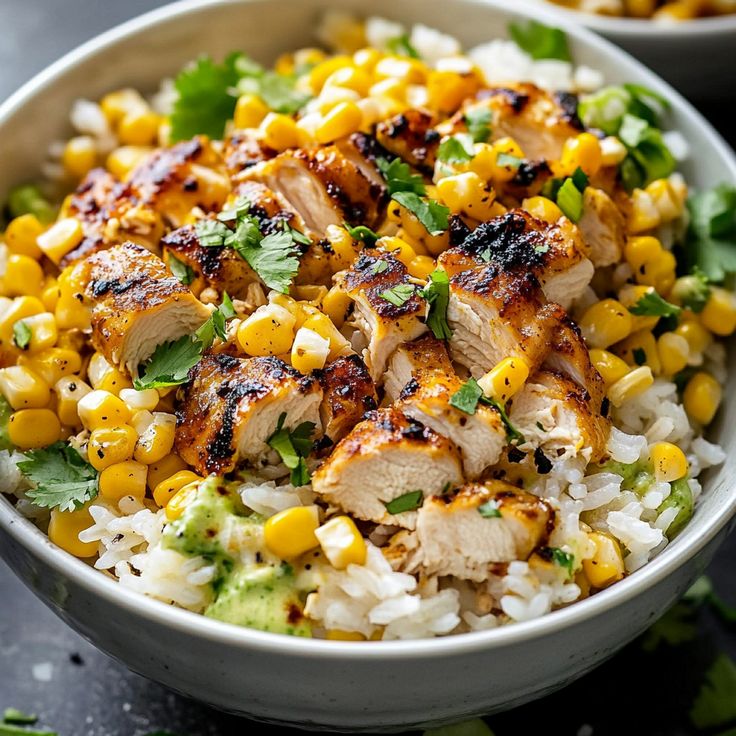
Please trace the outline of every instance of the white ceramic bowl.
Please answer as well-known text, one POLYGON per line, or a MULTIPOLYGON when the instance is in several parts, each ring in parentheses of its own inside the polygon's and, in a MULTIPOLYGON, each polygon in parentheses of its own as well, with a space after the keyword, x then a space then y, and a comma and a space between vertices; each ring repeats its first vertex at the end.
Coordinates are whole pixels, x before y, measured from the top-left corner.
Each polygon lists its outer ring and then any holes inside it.
POLYGON ((644 19, 612 17, 585 13, 550 4, 547 0, 531 0, 550 8, 563 19, 564 23, 577 23, 595 31, 627 51, 660 75, 682 93, 694 100, 706 102, 731 98, 736 92, 736 76, 733 69, 734 51, 736 44, 736 14, 666 23, 644 19))
MULTIPOLYGON (((359 643, 305 640, 240 628, 198 616, 125 591, 108 578, 54 547, 40 531, 17 515, 7 500, 0 498, 0 553, 26 584, 60 616, 92 642, 139 673, 224 710, 293 725, 351 730, 395 729, 465 718, 515 706, 564 686, 616 652, 657 618, 707 566, 736 512, 736 497, 729 481, 736 468, 736 402, 728 400, 716 434, 729 450, 727 463, 708 478, 705 494, 689 527, 656 560, 634 575, 600 594, 540 619, 496 630, 434 640, 359 643)), ((238 47, 267 62, 279 52, 313 42, 310 34, 322 10, 338 6, 359 12, 367 8, 362 0, 268 0, 199 2, 190 0, 150 13, 88 43, 46 70, 0 107, 0 159, 3 167, 0 200, 6 187, 36 177, 48 142, 68 135, 66 119, 71 102, 80 95, 95 99, 122 84, 153 91, 162 77, 174 74, 184 63, 202 52, 220 55, 238 47)), ((672 125, 682 131, 697 153, 697 161, 683 168, 690 182, 703 188, 721 180, 736 181, 736 160, 716 132, 678 95, 627 55, 588 31, 568 28, 572 49, 578 61, 601 68, 612 82, 632 81, 650 86, 673 101, 672 125)), ((470 45, 504 34, 508 21, 523 16, 502 0, 372 0, 370 12, 406 22, 421 21, 441 28, 470 45)), ((544 10, 533 14, 548 21, 544 10)), ((736 388, 732 379, 727 396, 736 388)))

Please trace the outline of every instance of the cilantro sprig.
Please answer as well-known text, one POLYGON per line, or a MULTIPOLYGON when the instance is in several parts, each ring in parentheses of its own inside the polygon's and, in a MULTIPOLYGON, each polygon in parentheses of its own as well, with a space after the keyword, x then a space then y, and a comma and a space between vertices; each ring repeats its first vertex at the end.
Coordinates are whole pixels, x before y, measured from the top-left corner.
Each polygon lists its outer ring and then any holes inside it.
POLYGON ((398 307, 402 306, 412 298, 417 291, 416 287, 412 284, 399 284, 381 292, 380 295, 383 299, 398 307))
POLYGON ((639 298, 635 304, 628 308, 633 315, 644 316, 673 317, 678 317, 683 310, 678 306, 666 301, 655 291, 648 291, 639 298))
POLYGON ((184 285, 189 285, 195 280, 195 273, 190 266, 174 256, 170 253, 167 254, 167 264, 172 274, 184 285))
POLYGON ((449 303, 449 276, 443 269, 437 269, 429 275, 429 279, 421 294, 427 301, 429 305, 429 313, 427 319, 427 324, 435 337, 442 340, 451 339, 452 331, 447 320, 447 311, 449 303))
POLYGON ((466 110, 464 114, 464 119, 468 132, 472 139, 473 143, 483 143, 488 141, 491 133, 491 127, 492 117, 490 109, 486 107, 477 107, 466 110))
POLYGON ((472 139, 468 140, 461 133, 447 138, 439 145, 437 156, 438 160, 443 163, 454 164, 460 164, 469 162, 474 157, 473 144, 472 139))
POLYGON ((378 234, 367 226, 363 225, 352 227, 347 223, 343 223, 343 226, 353 240, 362 241, 366 247, 373 247, 379 238, 378 234))
POLYGON ((276 429, 267 441, 268 445, 278 453, 285 466, 291 471, 290 478, 291 484, 297 487, 309 484, 310 477, 305 458, 309 455, 313 447, 311 437, 316 425, 312 422, 304 422, 300 424, 293 430, 283 427, 287 415, 285 411, 279 417, 276 429))
POLYGON ((555 59, 565 61, 572 61, 566 35, 561 29, 548 26, 532 19, 527 24, 517 23, 509 24, 509 33, 513 41, 534 60, 547 59, 555 59))
POLYGON ((504 406, 495 399, 485 396, 481 388, 475 379, 471 377, 451 396, 449 401, 450 405, 466 414, 475 415, 479 403, 488 406, 498 412, 506 430, 507 440, 510 444, 522 444, 525 440, 523 434, 512 425, 504 406))
POLYGON ((395 498, 388 502, 384 502, 385 507, 390 514, 397 514, 418 509, 423 505, 424 498, 424 494, 422 490, 415 490, 403 494, 395 498))

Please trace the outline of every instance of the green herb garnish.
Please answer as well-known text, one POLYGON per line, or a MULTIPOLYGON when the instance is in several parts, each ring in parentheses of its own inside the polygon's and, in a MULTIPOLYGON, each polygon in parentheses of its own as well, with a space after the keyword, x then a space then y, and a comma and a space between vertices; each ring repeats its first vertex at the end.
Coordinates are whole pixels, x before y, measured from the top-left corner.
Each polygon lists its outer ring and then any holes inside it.
POLYGON ((195 273, 190 266, 177 258, 170 253, 168 253, 167 264, 172 274, 184 285, 189 285, 195 280, 195 273))
POLYGON ((20 710, 12 707, 4 709, 3 718, 3 723, 6 724, 31 725, 38 721, 38 717, 35 715, 27 714, 20 710))
POLYGON ((690 713, 691 722, 699 729, 703 729, 727 725, 736 720, 736 665, 728 655, 720 654, 706 674, 706 678, 693 703, 690 713))
POLYGON ((385 272, 388 268, 388 262, 384 260, 376 260, 369 268, 370 273, 376 275, 385 272))
POLYGON ((349 234, 353 240, 363 242, 365 246, 370 247, 374 246, 380 236, 374 231, 366 226, 362 225, 352 227, 347 223, 343 223, 343 226, 349 234))
POLYGON ((399 284, 380 293, 381 298, 382 298, 394 305, 400 307, 402 306, 412 298, 416 292, 416 287, 411 284, 399 284))
POLYGON ((498 500, 492 499, 477 507, 477 510, 480 515, 485 518, 501 518, 502 514, 500 510, 498 500))
POLYGON ((497 155, 496 162, 498 166, 505 167, 515 170, 517 170, 523 162, 524 159, 513 155, 501 152, 497 155))
POLYGON ((285 411, 279 417, 276 430, 267 440, 267 444, 278 453, 283 463, 291 471, 290 482, 297 487, 303 486, 309 483, 310 475, 305 459, 310 453, 313 447, 311 437, 316 425, 312 422, 304 422, 300 424, 293 430, 285 429, 284 424, 287 415, 285 411))
POLYGON ((474 143, 483 143, 488 141, 491 133, 491 128, 492 116, 490 110, 485 107, 469 108, 464 114, 465 123, 469 133, 474 143))
POLYGON ((415 490, 401 495, 388 502, 384 502, 385 507, 390 514, 397 514, 418 509, 422 506, 424 498, 423 490, 415 490))
POLYGON ((574 571, 574 554, 566 552, 560 548, 556 547, 551 547, 550 550, 553 561, 559 566, 567 570, 569 575, 572 576, 574 571))
POLYGON ((386 43, 387 50, 396 55, 417 59, 421 58, 415 47, 411 43, 408 34, 404 33, 396 37, 389 39, 386 43))
POLYGON ((51 223, 56 218, 56 209, 46 199, 42 194, 39 187, 35 185, 28 184, 18 186, 11 189, 8 195, 7 202, 7 207, 10 217, 13 218, 26 214, 33 214, 43 224, 51 223))
POLYGON ((680 307, 670 303, 665 300, 655 291, 648 291, 638 299, 636 303, 628 309, 633 314, 640 316, 678 317, 682 311, 680 307))
POLYGON ((457 135, 446 138, 440 145, 438 149, 437 156, 438 160, 444 163, 453 164, 459 164, 466 163, 472 159, 474 155, 472 148, 472 142, 470 142, 470 147, 466 146, 461 137, 457 135))
POLYGON ((512 423, 503 405, 496 400, 482 395, 480 402, 495 409, 499 414, 506 431, 507 441, 512 444, 522 444, 525 440, 524 436, 512 423))
POLYGON ((386 181, 389 195, 393 196, 396 192, 412 192, 419 195, 424 195, 426 191, 425 185, 421 175, 412 173, 410 167, 399 158, 395 158, 390 162, 383 158, 378 158, 376 162, 378 167, 386 181))
POLYGON ((576 185, 572 177, 568 177, 564 181, 557 192, 556 199, 557 204, 562 211, 572 222, 577 223, 583 215, 583 193, 576 185))
POLYGON ((447 320, 447 311, 449 303, 449 277, 443 269, 437 269, 429 275, 429 279, 421 294, 429 302, 429 313, 427 319, 427 324, 435 337, 442 340, 451 339, 452 331, 447 320))
POLYGON ((14 411, 5 397, 0 393, 0 450, 11 450, 13 446, 10 440, 8 429, 10 417, 14 411))
POLYGON ((30 344, 32 337, 32 330, 25 321, 19 320, 13 324, 13 342, 19 349, 23 350, 27 349, 30 344))
POLYGON ((571 56, 565 33, 559 28, 551 27, 531 19, 527 24, 516 23, 509 24, 509 32, 514 42, 534 60, 547 59, 555 59, 565 61, 571 61, 571 56))
POLYGON ((449 402, 451 406, 469 415, 475 415, 479 401, 483 395, 483 391, 475 379, 471 377, 450 397, 449 402))

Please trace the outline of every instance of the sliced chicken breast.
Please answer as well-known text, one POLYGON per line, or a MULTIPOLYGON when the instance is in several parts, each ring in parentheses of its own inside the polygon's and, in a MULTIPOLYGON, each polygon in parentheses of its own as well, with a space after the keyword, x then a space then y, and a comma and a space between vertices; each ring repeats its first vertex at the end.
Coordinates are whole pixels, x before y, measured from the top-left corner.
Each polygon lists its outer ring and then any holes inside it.
POLYGON ((221 354, 207 354, 190 373, 190 382, 186 384, 178 411, 175 446, 177 453, 203 476, 213 473, 220 475, 231 471, 242 463, 257 469, 280 461, 267 442, 277 429, 281 415, 286 415, 282 426, 292 429, 304 422, 313 422, 315 426, 314 438, 321 435, 320 410, 322 391, 316 379, 305 376, 275 357, 243 359, 221 354))
POLYGON ((433 171, 440 142, 441 136, 433 127, 436 122, 431 114, 425 111, 417 109, 409 109, 400 114, 380 123, 376 127, 376 136, 379 143, 388 151, 406 162, 430 175, 433 171))
POLYGON ((377 166, 377 158, 386 157, 386 152, 373 136, 361 132, 357 132, 346 138, 336 141, 335 145, 344 156, 359 169, 364 176, 369 180, 371 184, 381 188, 385 187, 385 181, 377 166))
POLYGON ((92 344, 108 361, 133 377, 137 377, 139 366, 152 355, 157 346, 195 332, 210 316, 210 311, 191 292, 169 273, 163 261, 140 246, 129 242, 94 254, 76 266, 72 279, 83 286, 84 300, 91 306, 92 344))
POLYGON ((255 181, 244 181, 237 185, 234 192, 234 199, 246 199, 250 204, 250 213, 258 222, 261 232, 265 235, 282 230, 285 222, 291 227, 301 232, 305 232, 306 227, 303 219, 280 194, 271 190, 262 183, 255 181))
POLYGON ((609 196, 603 190, 588 186, 585 190, 583 200, 583 214, 578 224, 590 253, 590 257, 595 267, 601 267, 620 262, 625 242, 625 225, 624 218, 620 210, 609 196))
POLYGON ((254 128, 245 130, 236 130, 225 139, 223 149, 223 157, 227 172, 234 181, 238 181, 241 177, 242 172, 261 162, 275 157, 278 152, 264 145, 263 141, 254 128))
POLYGON ((459 451, 449 440, 394 408, 373 411, 345 437, 313 476, 313 490, 330 503, 360 519, 414 529, 417 512, 412 509, 392 514, 387 510, 386 504, 406 494, 421 491, 424 498, 441 493, 444 489, 462 484, 462 465, 459 451))

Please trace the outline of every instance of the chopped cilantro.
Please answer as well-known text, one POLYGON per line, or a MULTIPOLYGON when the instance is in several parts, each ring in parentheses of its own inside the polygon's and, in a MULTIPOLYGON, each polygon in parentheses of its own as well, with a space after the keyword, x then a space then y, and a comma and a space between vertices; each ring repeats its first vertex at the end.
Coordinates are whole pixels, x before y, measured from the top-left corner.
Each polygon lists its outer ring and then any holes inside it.
POLYGON ((309 483, 310 476, 305 459, 311 452, 313 445, 311 437, 316 425, 312 422, 304 422, 300 424, 293 430, 285 429, 284 424, 287 415, 285 411, 279 417, 276 430, 267 440, 267 444, 278 453, 283 463, 291 472, 291 484, 298 487, 309 483))
POLYGON ((556 547, 551 547, 550 550, 553 561, 559 566, 567 570, 569 576, 572 576, 574 571, 574 554, 566 552, 560 548, 556 547))
POLYGON ((370 273, 376 275, 385 272, 388 268, 388 262, 384 260, 376 260, 370 267, 370 273))
POLYGON ((420 55, 411 43, 408 34, 405 33, 390 39, 386 43, 386 47, 388 51, 395 55, 404 56, 415 59, 421 59, 420 55))
POLYGON ((449 226, 449 219, 450 209, 431 199, 423 198, 412 192, 406 191, 404 192, 398 192, 393 195, 393 199, 414 214, 431 235, 438 235, 447 230, 449 226))
POLYGON ((673 289, 673 294, 676 294, 683 307, 699 314, 705 306, 711 293, 711 289, 708 278, 698 266, 694 266, 691 274, 686 276, 681 277, 677 280, 673 289))
POLYGON ((509 32, 514 42, 534 60, 547 59, 555 59, 563 61, 572 61, 565 33, 561 29, 548 26, 537 21, 531 19, 527 24, 517 23, 509 23, 509 32))
POLYGON ((206 247, 224 247, 227 243, 228 239, 232 237, 232 231, 222 222, 218 220, 202 219, 197 222, 195 226, 195 231, 201 246, 206 247))
POLYGON ((693 703, 690 713, 691 722, 699 729, 703 729, 732 724, 736 717, 736 665, 727 654, 720 654, 706 674, 705 680, 693 703))
POLYGON ((451 338, 452 331, 447 321, 447 310, 449 303, 449 277, 443 269, 437 269, 430 274, 428 282, 422 291, 422 296, 429 302, 429 313, 427 319, 427 324, 434 335, 437 339, 446 340, 451 338))
POLYGON ((412 192, 419 195, 424 195, 426 191, 425 185, 421 175, 412 173, 410 167, 399 158, 395 158, 390 162, 383 158, 378 158, 377 163, 378 167, 386 181, 389 195, 393 196, 396 192, 412 192))
POLYGON ((217 220, 224 222, 236 221, 240 218, 248 214, 252 206, 249 200, 244 197, 240 197, 229 207, 221 211, 217 216, 217 220))
POLYGON ((75 449, 63 442, 57 442, 47 447, 31 450, 24 454, 25 459, 17 463, 19 470, 36 486, 27 492, 27 496, 35 506, 47 508, 57 508, 61 511, 70 511, 80 508, 83 504, 97 496, 98 490, 98 472, 88 463, 81 456, 75 449))
POLYGON ((507 167, 511 169, 517 170, 523 161, 525 159, 502 152, 497 155, 496 164, 501 167, 507 167))
POLYGON ((477 507, 477 510, 480 515, 485 518, 501 518, 502 514, 500 510, 498 501, 492 499, 477 507))
POLYGON ((19 349, 23 350, 27 349, 30 344, 32 336, 32 330, 24 320, 18 320, 13 325, 13 342, 19 349))
POLYGON ((401 495, 388 502, 384 502, 385 507, 390 514, 397 514, 418 509, 423 503, 424 495, 422 490, 415 490, 401 495))
POLYGON ((13 218, 26 214, 34 214, 42 224, 47 224, 53 221, 56 216, 56 210, 45 198, 41 192, 39 186, 28 184, 18 186, 11 189, 8 195, 7 204, 8 214, 13 218))
POLYGON ((239 55, 235 65, 240 77, 236 87, 239 94, 250 94, 257 95, 273 111, 284 114, 294 114, 310 100, 310 95, 296 89, 296 75, 281 74, 265 69, 244 55, 239 55))
POLYGON ((466 414, 473 415, 476 413, 478 403, 484 393, 475 379, 471 377, 451 396, 449 401, 450 405, 466 414))
POLYGON ((38 721, 38 716, 27 714, 13 707, 9 707, 4 710, 3 717, 3 723, 6 724, 32 725, 38 721))
POLYGON ((474 155, 472 148, 472 141, 468 147, 459 134, 447 138, 441 143, 438 149, 437 156, 438 160, 444 163, 453 164, 461 164, 470 161, 474 155))
POLYGON ((367 226, 361 225, 352 228, 348 223, 343 223, 343 226, 349 234, 353 240, 355 240, 363 242, 365 246, 370 247, 374 246, 380 236, 367 226))
POLYGON ((509 443, 517 444, 522 444, 525 440, 524 436, 512 423, 503 405, 496 400, 482 395, 480 402, 495 409, 499 414, 506 431, 507 439, 509 443))
POLYGON ((635 304, 628 308, 632 314, 640 316, 657 316, 662 317, 679 316, 682 311, 680 307, 670 303, 663 299, 657 292, 652 290, 647 292, 640 297, 635 304))
POLYGON ((167 264, 172 274, 184 285, 189 285, 195 280, 195 273, 191 267, 174 256, 170 253, 168 253, 167 260, 167 264))
POLYGON ((410 300, 416 292, 415 286, 411 284, 400 284, 383 291, 379 296, 394 305, 400 307, 410 300))
POLYGON ((468 132, 474 143, 480 143, 487 142, 491 133, 491 128, 492 116, 489 108, 483 107, 469 108, 464 114, 464 118, 468 132))

